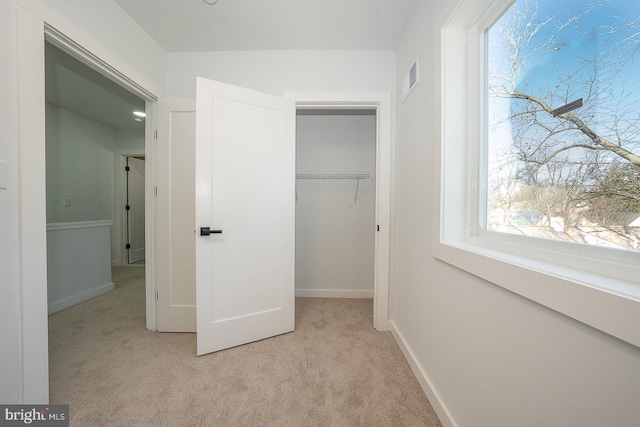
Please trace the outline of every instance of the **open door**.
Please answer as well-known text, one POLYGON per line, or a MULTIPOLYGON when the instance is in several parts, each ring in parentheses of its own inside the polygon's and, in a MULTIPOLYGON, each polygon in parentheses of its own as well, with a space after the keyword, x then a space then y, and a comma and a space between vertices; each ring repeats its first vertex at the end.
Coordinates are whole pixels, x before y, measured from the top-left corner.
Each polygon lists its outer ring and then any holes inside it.
POLYGON ((197 354, 201 355, 292 331, 294 327, 295 187, 295 101, 205 79, 197 78, 196 120, 196 298, 197 320, 197 354))
POLYGON ((145 260, 145 161, 143 158, 127 157, 127 256, 127 260, 128 264, 133 264, 145 260))

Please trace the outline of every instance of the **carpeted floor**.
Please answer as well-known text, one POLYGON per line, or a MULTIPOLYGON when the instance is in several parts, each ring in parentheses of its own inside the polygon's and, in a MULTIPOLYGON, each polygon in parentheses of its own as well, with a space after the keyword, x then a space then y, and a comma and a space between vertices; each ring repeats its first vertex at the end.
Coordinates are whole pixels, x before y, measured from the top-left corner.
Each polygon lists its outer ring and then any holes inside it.
POLYGON ((435 426, 441 425, 392 336, 372 329, 372 301, 360 299, 323 299, 301 298, 296 300, 296 332, 200 357, 195 356, 195 334, 158 333, 145 330, 144 268, 121 267, 114 270, 115 291, 49 316, 50 376, 50 403, 69 404, 71 426, 435 426))

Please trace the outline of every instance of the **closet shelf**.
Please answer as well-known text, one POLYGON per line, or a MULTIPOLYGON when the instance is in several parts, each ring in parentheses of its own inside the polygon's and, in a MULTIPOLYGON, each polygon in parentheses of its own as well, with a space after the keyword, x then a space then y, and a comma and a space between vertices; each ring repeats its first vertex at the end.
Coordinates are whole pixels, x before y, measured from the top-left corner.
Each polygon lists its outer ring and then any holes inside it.
MULTIPOLYGON (((367 179, 372 179, 369 174, 296 174, 296 179, 306 179, 325 180, 330 179, 353 180, 357 180, 354 199, 354 204, 357 203, 359 187, 360 180, 367 179)), ((296 189, 296 204, 298 201, 297 187, 296 189)))
POLYGON ((297 174, 295 179, 353 179, 357 180, 364 179, 370 179, 370 174, 297 174))

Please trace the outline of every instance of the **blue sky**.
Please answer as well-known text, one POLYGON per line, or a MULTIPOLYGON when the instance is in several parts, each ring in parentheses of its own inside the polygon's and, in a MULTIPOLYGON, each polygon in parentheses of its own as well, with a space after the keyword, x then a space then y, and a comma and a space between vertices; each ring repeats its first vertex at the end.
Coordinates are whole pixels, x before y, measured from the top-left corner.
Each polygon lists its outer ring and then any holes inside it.
MULTIPOLYGON (((590 59, 594 58, 599 54, 611 60, 618 60, 619 48, 613 48, 632 34, 637 33, 640 29, 631 27, 613 34, 607 34, 607 27, 621 27, 640 16, 640 1, 622 0, 590 0, 546 1, 542 0, 536 3, 530 0, 529 5, 530 12, 537 3, 537 17, 533 22, 534 24, 554 15, 553 22, 548 24, 532 40, 531 46, 523 50, 522 55, 532 54, 532 48, 540 45, 548 39, 556 24, 565 23, 572 15, 581 17, 559 32, 545 50, 534 54, 535 62, 520 76, 526 81, 530 75, 532 81, 544 79, 550 84, 557 80, 558 72, 562 73, 563 68, 575 69, 581 63, 583 58, 590 59)), ((517 0, 510 9, 492 28, 489 33, 490 46, 498 43, 502 36, 501 25, 509 26, 515 12, 524 10, 527 1, 517 0)), ((630 70, 618 78, 631 79, 637 81, 640 77, 636 62, 635 73, 630 70)))
MULTIPOLYGON (((640 52, 636 52, 636 57, 631 56, 632 49, 638 49, 640 41, 639 32, 640 0, 603 0, 533 1, 517 0, 508 11, 489 31, 489 47, 490 75, 503 73, 508 75, 511 53, 504 50, 504 28, 512 28, 514 20, 528 6, 530 15, 537 9, 537 17, 529 22, 534 25, 526 28, 522 19, 519 34, 552 16, 554 20, 546 25, 521 52, 521 57, 530 57, 518 74, 518 89, 522 92, 540 97, 554 109, 581 97, 585 99, 585 106, 574 112, 603 136, 611 138, 616 134, 611 130, 614 117, 613 108, 625 113, 618 113, 617 119, 622 119, 623 136, 628 136, 629 148, 640 148, 632 143, 638 142, 638 125, 629 125, 640 118, 640 52), (576 16, 580 17, 550 39, 550 34, 561 24, 576 16), (594 64, 585 62, 599 57, 595 84, 588 83, 594 75, 594 64), (572 78, 568 84, 563 79, 571 74, 572 78), (612 33, 611 28, 622 29, 612 33)), ((513 113, 523 106, 524 101, 514 100, 504 100, 495 103, 498 117, 503 119, 506 112, 505 105, 513 113)), ((555 119, 546 117, 550 124, 555 119)))

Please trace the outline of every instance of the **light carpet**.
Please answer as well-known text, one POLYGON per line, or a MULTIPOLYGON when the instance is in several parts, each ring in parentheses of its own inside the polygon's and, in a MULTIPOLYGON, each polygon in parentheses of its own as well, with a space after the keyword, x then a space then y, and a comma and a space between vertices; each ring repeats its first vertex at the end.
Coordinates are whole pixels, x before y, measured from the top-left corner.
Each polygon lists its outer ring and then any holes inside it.
POLYGON ((52 404, 70 404, 70 426, 442 426, 390 333, 375 331, 372 326, 372 300, 300 298, 296 300, 296 331, 291 333, 196 358, 196 336, 191 333, 157 333, 145 329, 144 268, 118 267, 113 272, 116 290, 49 316, 50 376, 50 400, 52 404))

